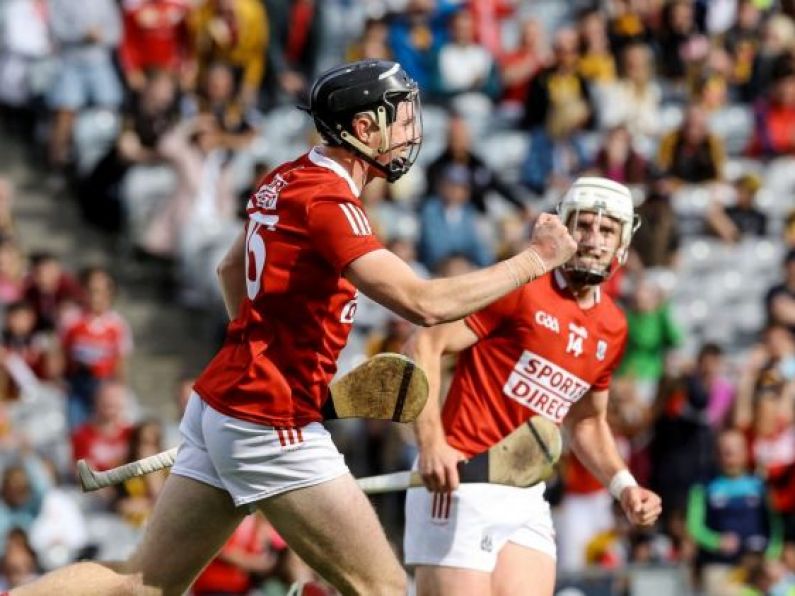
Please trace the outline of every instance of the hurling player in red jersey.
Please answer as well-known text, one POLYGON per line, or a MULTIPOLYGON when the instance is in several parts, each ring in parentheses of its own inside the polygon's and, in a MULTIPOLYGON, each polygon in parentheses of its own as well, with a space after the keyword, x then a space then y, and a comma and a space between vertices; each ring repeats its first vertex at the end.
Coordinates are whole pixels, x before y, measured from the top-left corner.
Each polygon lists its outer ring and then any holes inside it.
POLYGON ((417 155, 422 138, 418 89, 398 63, 367 60, 330 69, 313 84, 308 108, 326 144, 278 168, 265 179, 248 204, 246 224, 219 267, 219 278, 231 319, 225 343, 197 381, 181 423, 182 442, 175 463, 147 525, 141 544, 127 561, 110 564, 83 562, 57 571, 19 590, 18 594, 182 594, 250 510, 261 510, 295 552, 344 594, 405 594, 406 578, 365 495, 361 492, 320 421, 339 352, 344 345, 356 310, 357 289, 418 325, 432 325, 455 320, 483 307, 569 259, 577 245, 557 217, 543 215, 526 252, 481 271, 444 279, 423 280, 375 238, 358 196, 363 186, 377 176, 392 182, 409 170, 417 155))
POLYGON ((405 560, 416 569, 417 593, 426 596, 505 596, 517 594, 551 595, 554 589, 556 549, 549 507, 543 498, 544 484, 523 488, 483 484, 459 484, 457 462, 487 450, 532 416, 542 416, 568 428, 574 453, 620 502, 629 520, 638 525, 652 525, 661 512, 660 498, 638 485, 620 458, 605 417, 611 375, 620 361, 626 342, 626 321, 620 310, 599 288, 615 265, 624 261, 637 222, 630 194, 625 186, 602 178, 586 177, 576 180, 559 205, 559 215, 579 244, 575 257, 531 284, 520 288, 465 319, 417 332, 409 344, 409 352, 428 374, 431 396, 415 425, 420 452, 417 464, 427 488, 409 489, 406 502, 405 560), (440 358, 449 352, 460 352, 450 389, 440 413, 440 358))

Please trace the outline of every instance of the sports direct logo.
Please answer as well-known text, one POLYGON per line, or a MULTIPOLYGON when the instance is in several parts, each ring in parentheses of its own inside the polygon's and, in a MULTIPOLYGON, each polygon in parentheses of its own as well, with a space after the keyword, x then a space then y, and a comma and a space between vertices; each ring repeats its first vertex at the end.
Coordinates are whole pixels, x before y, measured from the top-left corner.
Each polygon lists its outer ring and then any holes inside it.
POLYGON ((537 354, 525 350, 515 366, 503 388, 504 395, 556 423, 561 423, 572 404, 579 400, 590 388, 590 384, 537 354))

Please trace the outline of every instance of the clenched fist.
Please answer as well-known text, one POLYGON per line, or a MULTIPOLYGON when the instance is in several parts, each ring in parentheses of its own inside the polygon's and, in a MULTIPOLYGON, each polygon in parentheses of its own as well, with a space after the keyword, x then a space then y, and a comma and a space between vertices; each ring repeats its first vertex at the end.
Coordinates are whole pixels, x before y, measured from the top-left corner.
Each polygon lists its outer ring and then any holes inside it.
POLYGON ((637 486, 632 486, 624 489, 620 497, 620 503, 627 517, 631 523, 637 526, 651 526, 656 522, 662 511, 662 505, 660 497, 651 491, 647 489, 637 486))
POLYGON ((575 253, 577 249, 577 243, 570 234, 567 228, 555 214, 540 214, 533 229, 530 245, 543 261, 547 272, 567 262, 575 253))

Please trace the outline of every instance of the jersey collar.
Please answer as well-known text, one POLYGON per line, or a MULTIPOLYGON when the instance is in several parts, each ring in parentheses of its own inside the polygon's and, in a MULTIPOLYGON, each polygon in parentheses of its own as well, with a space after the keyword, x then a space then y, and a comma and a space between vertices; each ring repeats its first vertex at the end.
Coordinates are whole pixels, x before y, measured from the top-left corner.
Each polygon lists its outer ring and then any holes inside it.
POLYGON ((359 197, 361 192, 347 170, 340 165, 339 163, 322 154, 317 146, 314 146, 308 154, 309 159, 316 165, 331 170, 346 181, 355 197, 359 197))
MULTIPOLYGON (((559 269, 555 269, 553 272, 555 283, 560 290, 566 289, 568 285, 565 277, 559 269)), ((599 304, 601 300, 601 287, 598 285, 595 289, 594 304, 599 304)))

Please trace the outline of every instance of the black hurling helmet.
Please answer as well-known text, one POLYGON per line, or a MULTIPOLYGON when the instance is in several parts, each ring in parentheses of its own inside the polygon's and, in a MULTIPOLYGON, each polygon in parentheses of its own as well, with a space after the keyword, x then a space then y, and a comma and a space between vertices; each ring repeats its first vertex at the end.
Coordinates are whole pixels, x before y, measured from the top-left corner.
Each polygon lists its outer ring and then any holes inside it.
POLYGON ((348 147, 372 165, 382 171, 389 182, 393 182, 408 172, 418 156, 422 140, 422 122, 418 86, 399 64, 391 61, 368 59, 334 67, 320 75, 313 85, 309 97, 309 106, 303 109, 311 114, 319 132, 330 145, 348 147), (381 146, 377 149, 370 148, 351 133, 352 118, 359 113, 369 113, 379 127, 382 137, 381 146), (407 101, 413 121, 413 130, 406 141, 394 146, 387 127, 395 122, 399 104, 407 101), (389 154, 388 164, 381 163, 376 159, 383 154, 389 154))

